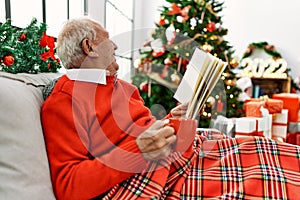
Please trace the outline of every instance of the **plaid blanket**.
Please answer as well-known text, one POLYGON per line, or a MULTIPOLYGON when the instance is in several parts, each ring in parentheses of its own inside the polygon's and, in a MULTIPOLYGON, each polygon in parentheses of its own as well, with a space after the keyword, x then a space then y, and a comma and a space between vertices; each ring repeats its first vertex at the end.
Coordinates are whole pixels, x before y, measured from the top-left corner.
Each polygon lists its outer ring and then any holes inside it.
POLYGON ((130 200, 135 199, 300 199, 300 147, 284 143, 277 143, 276 141, 261 137, 228 138, 216 132, 210 131, 202 131, 196 135, 194 143, 183 155, 175 152, 166 159, 151 163, 145 173, 138 174, 119 184, 112 188, 103 199, 126 199, 130 200))

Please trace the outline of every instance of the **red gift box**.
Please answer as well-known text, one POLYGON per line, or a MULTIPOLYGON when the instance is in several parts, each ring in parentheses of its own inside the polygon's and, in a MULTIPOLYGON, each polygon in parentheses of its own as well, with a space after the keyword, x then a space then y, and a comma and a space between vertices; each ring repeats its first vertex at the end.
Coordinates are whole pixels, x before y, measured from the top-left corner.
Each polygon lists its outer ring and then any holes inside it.
POLYGON ((245 108, 246 117, 262 117, 262 112, 261 114, 260 107, 262 106, 268 110, 269 112, 269 114, 280 113, 282 113, 281 112, 283 108, 283 101, 278 99, 270 99, 256 98, 252 98, 250 99, 245 101, 245 105, 244 110, 245 108))
POLYGON ((287 133, 286 142, 291 144, 300 145, 300 143, 297 144, 297 136, 299 135, 300 137, 300 134, 298 133, 287 133))
POLYGON ((262 115, 261 110, 260 110, 263 105, 263 102, 259 101, 249 101, 251 102, 247 102, 244 104, 245 114, 246 117, 262 117, 262 115))
POLYGON ((279 113, 281 113, 283 108, 283 101, 278 99, 267 99, 265 102, 264 107, 268 110, 270 114, 279 113))
POLYGON ((273 99, 278 99, 283 101, 283 107, 284 109, 288 109, 288 122, 298 122, 298 118, 299 104, 299 96, 298 94, 290 93, 281 93, 279 94, 273 94, 273 99))

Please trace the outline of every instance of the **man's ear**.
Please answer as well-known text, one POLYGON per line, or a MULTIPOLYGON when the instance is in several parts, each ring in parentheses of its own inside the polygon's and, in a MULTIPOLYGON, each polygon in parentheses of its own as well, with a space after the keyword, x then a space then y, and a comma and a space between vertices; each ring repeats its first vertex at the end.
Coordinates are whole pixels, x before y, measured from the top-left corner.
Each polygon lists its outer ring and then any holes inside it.
POLYGON ((84 53, 89 56, 92 57, 98 57, 99 55, 94 51, 93 46, 93 45, 88 38, 84 38, 81 43, 81 47, 84 53))

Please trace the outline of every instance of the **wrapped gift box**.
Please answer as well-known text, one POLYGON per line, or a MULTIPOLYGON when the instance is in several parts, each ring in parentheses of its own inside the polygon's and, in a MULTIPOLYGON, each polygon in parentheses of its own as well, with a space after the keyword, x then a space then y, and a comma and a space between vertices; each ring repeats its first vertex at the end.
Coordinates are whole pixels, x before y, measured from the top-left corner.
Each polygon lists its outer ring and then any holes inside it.
POLYGON ((300 145, 300 122, 290 122, 288 126, 288 131, 286 139, 286 142, 291 144, 300 145))
POLYGON ((220 131, 230 137, 234 137, 235 127, 235 118, 227 118, 221 115, 218 115, 216 119, 212 119, 211 122, 211 127, 216 129, 220 131))
POLYGON ((236 124, 235 137, 250 136, 263 136, 264 134, 265 125, 264 120, 263 118, 249 117, 242 117, 240 118, 236 118, 236 124))
POLYGON ((263 113, 264 132, 264 136, 267 138, 272 138, 272 128, 273 116, 272 114, 268 114, 264 115, 263 113))
POLYGON ((283 108, 283 101, 278 99, 267 99, 265 102, 264 107, 268 110, 270 114, 278 113, 282 113, 281 112, 283 108))
POLYGON ((251 98, 245 102, 245 107, 244 107, 246 115, 245 113, 246 118, 247 117, 262 117, 262 114, 260 109, 262 106, 268 110, 270 114, 278 113, 282 113, 281 112, 283 108, 283 101, 278 99, 267 99, 251 98))
POLYGON ((272 137, 279 137, 284 139, 282 140, 285 140, 287 136, 287 130, 288 120, 288 116, 289 110, 285 109, 283 109, 281 113, 279 113, 273 114, 272 131, 272 137))
POLYGON ((261 108, 262 107, 264 103, 260 101, 249 101, 251 102, 247 102, 244 104, 245 114, 246 117, 262 117, 261 108))
POLYGON ((288 126, 288 132, 291 133, 295 133, 299 132, 300 134, 300 122, 290 122, 288 126))
POLYGON ((273 94, 272 98, 274 99, 278 99, 283 101, 283 107, 284 109, 288 109, 288 122, 298 122, 299 103, 299 96, 298 94, 290 93, 281 93, 279 94, 273 94))

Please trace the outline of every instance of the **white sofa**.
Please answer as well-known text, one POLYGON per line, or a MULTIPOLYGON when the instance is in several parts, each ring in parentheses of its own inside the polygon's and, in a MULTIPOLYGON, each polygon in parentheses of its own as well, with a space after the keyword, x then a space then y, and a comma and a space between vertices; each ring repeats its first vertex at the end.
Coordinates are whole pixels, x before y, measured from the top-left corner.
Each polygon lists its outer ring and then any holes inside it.
POLYGON ((55 200, 51 184, 49 168, 45 146, 40 118, 40 110, 43 102, 42 89, 52 80, 61 74, 50 73, 30 74, 21 73, 19 74, 12 74, 4 72, 0 72, 0 108, 1 112, 0 117, 0 199, 7 200, 55 200))

